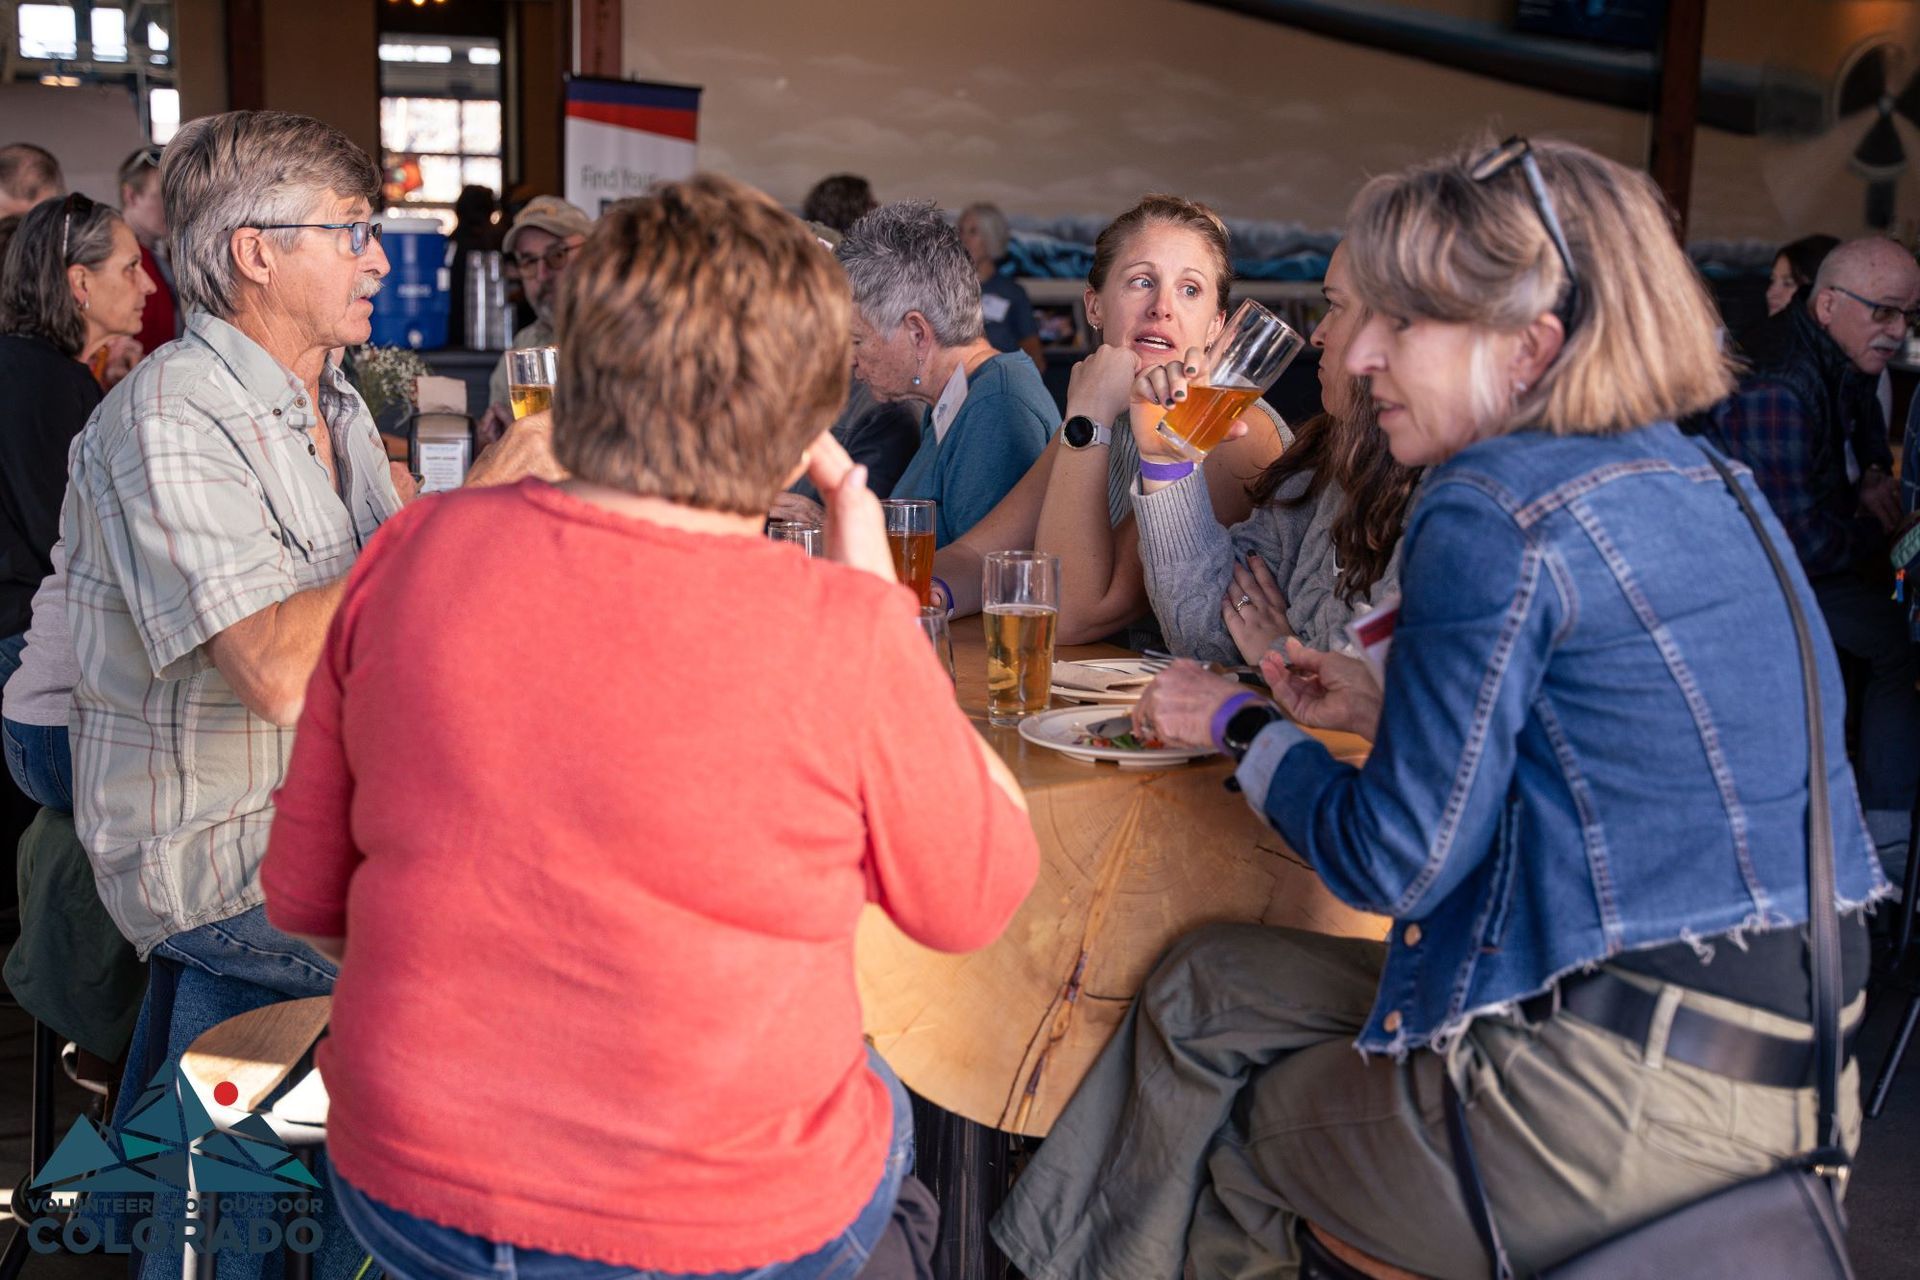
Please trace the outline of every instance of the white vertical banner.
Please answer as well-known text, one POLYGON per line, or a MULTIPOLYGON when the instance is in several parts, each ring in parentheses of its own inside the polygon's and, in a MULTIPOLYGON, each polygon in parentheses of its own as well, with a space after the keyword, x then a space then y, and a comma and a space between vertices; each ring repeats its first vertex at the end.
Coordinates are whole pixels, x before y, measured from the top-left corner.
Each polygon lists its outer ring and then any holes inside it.
POLYGON ((570 77, 566 85, 565 140, 565 198, 595 218, 614 201, 645 194, 657 184, 689 177, 696 168, 698 111, 701 88, 587 77, 570 77))

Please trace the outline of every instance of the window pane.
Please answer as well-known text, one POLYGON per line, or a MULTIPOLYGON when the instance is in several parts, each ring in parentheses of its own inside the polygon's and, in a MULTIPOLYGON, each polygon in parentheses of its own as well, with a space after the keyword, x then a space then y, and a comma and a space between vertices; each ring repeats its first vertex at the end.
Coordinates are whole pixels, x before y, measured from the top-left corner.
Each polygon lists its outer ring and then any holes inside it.
POLYGON ((468 157, 462 162, 463 183, 486 187, 498 195, 502 189, 502 161, 497 157, 468 157))
POLYGON ((387 205, 382 216, 387 220, 410 219, 425 219, 439 222, 443 232, 450 234, 456 222, 451 207, 408 205, 387 205))
POLYGON ((179 126, 179 94, 176 88, 156 88, 151 91, 149 99, 153 143, 164 145, 170 141, 179 126))
POLYGON ((460 121, 459 101, 451 99, 421 98, 384 98, 382 102, 382 143, 388 150, 455 152, 459 150, 460 121))
POLYGON ((92 11, 91 32, 94 57, 101 61, 126 61, 128 56, 125 11, 120 9, 96 8, 92 11))
POLYGON ((410 194, 413 199, 451 204, 457 199, 461 184, 461 167, 458 157, 423 155, 418 158, 422 182, 418 191, 410 194))
POLYGON ((462 104, 462 121, 461 150, 469 154, 496 155, 501 152, 501 104, 497 101, 469 101, 462 104))
POLYGON ((37 4, 21 4, 17 10, 20 55, 25 58, 73 59, 77 57, 77 28, 74 10, 65 5, 37 4))
POLYGON ((148 27, 147 44, 149 49, 156 53, 163 53, 168 50, 170 43, 168 30, 157 23, 149 22, 148 27))
POLYGON ((501 61, 501 53, 499 48, 476 46, 468 49, 468 61, 474 65, 498 65, 501 61))

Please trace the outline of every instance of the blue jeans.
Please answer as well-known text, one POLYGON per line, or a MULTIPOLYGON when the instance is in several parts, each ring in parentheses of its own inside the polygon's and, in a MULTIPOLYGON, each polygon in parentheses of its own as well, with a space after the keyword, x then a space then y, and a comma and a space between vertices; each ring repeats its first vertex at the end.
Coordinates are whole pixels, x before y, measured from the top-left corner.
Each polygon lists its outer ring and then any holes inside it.
MULTIPOLYGON (((329 960, 268 924, 263 906, 177 934, 158 944, 150 955, 148 989, 134 1029, 113 1122, 116 1132, 124 1125, 154 1073, 176 1062, 197 1037, 222 1021, 277 1002, 331 993, 337 969, 329 960)), ((334 1205, 317 1217, 324 1238, 313 1258, 315 1280, 347 1280, 358 1266, 362 1254, 334 1205)), ((215 1271, 224 1280, 275 1280, 281 1273, 281 1256, 221 1249, 215 1271)), ((139 1280, 179 1280, 181 1261, 177 1254, 155 1252, 140 1256, 139 1280)), ((184 1206, 179 1195, 154 1195, 153 1213, 162 1218, 179 1214, 184 1206)), ((324 1152, 315 1153, 316 1174, 324 1183, 324 1152)))
POLYGON ((697 1274, 701 1280, 853 1280, 889 1224, 901 1185, 912 1169, 914 1154, 911 1108, 906 1090, 882 1060, 868 1048, 869 1067, 887 1083, 893 1106, 893 1138, 879 1185, 871 1199, 847 1229, 804 1257, 741 1271, 685 1273, 644 1270, 496 1242, 424 1220, 377 1202, 349 1184, 336 1168, 331 1173, 337 1207, 368 1252, 392 1280, 680 1280, 697 1274))
POLYGON ((69 814, 73 811, 71 755, 67 727, 31 725, 4 719, 4 754, 8 772, 19 789, 41 806, 69 814))

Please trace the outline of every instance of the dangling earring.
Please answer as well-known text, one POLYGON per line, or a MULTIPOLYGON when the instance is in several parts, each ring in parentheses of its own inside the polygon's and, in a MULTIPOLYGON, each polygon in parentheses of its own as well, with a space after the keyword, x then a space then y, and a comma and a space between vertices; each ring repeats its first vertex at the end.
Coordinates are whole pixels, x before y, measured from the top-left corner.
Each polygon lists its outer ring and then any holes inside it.
POLYGON ((80 309, 84 312, 88 310, 90 306, 90 297, 83 297, 80 303, 80 309))

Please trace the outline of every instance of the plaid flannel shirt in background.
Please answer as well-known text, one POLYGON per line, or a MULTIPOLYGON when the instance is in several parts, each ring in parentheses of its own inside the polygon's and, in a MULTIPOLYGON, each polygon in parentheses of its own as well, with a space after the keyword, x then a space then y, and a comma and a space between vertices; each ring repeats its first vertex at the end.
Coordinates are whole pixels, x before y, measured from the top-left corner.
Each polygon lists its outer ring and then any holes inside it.
MULTIPOLYGON (((1844 571, 1885 538, 1878 524, 1858 511, 1857 490, 1821 494, 1813 488, 1816 442, 1810 438, 1808 418, 1797 396, 1778 384, 1760 381, 1744 386, 1714 410, 1714 433, 1721 448, 1749 466, 1759 487, 1790 536, 1810 579, 1844 571)), ((1835 439, 1830 447, 1839 450, 1843 442, 1835 439)))

